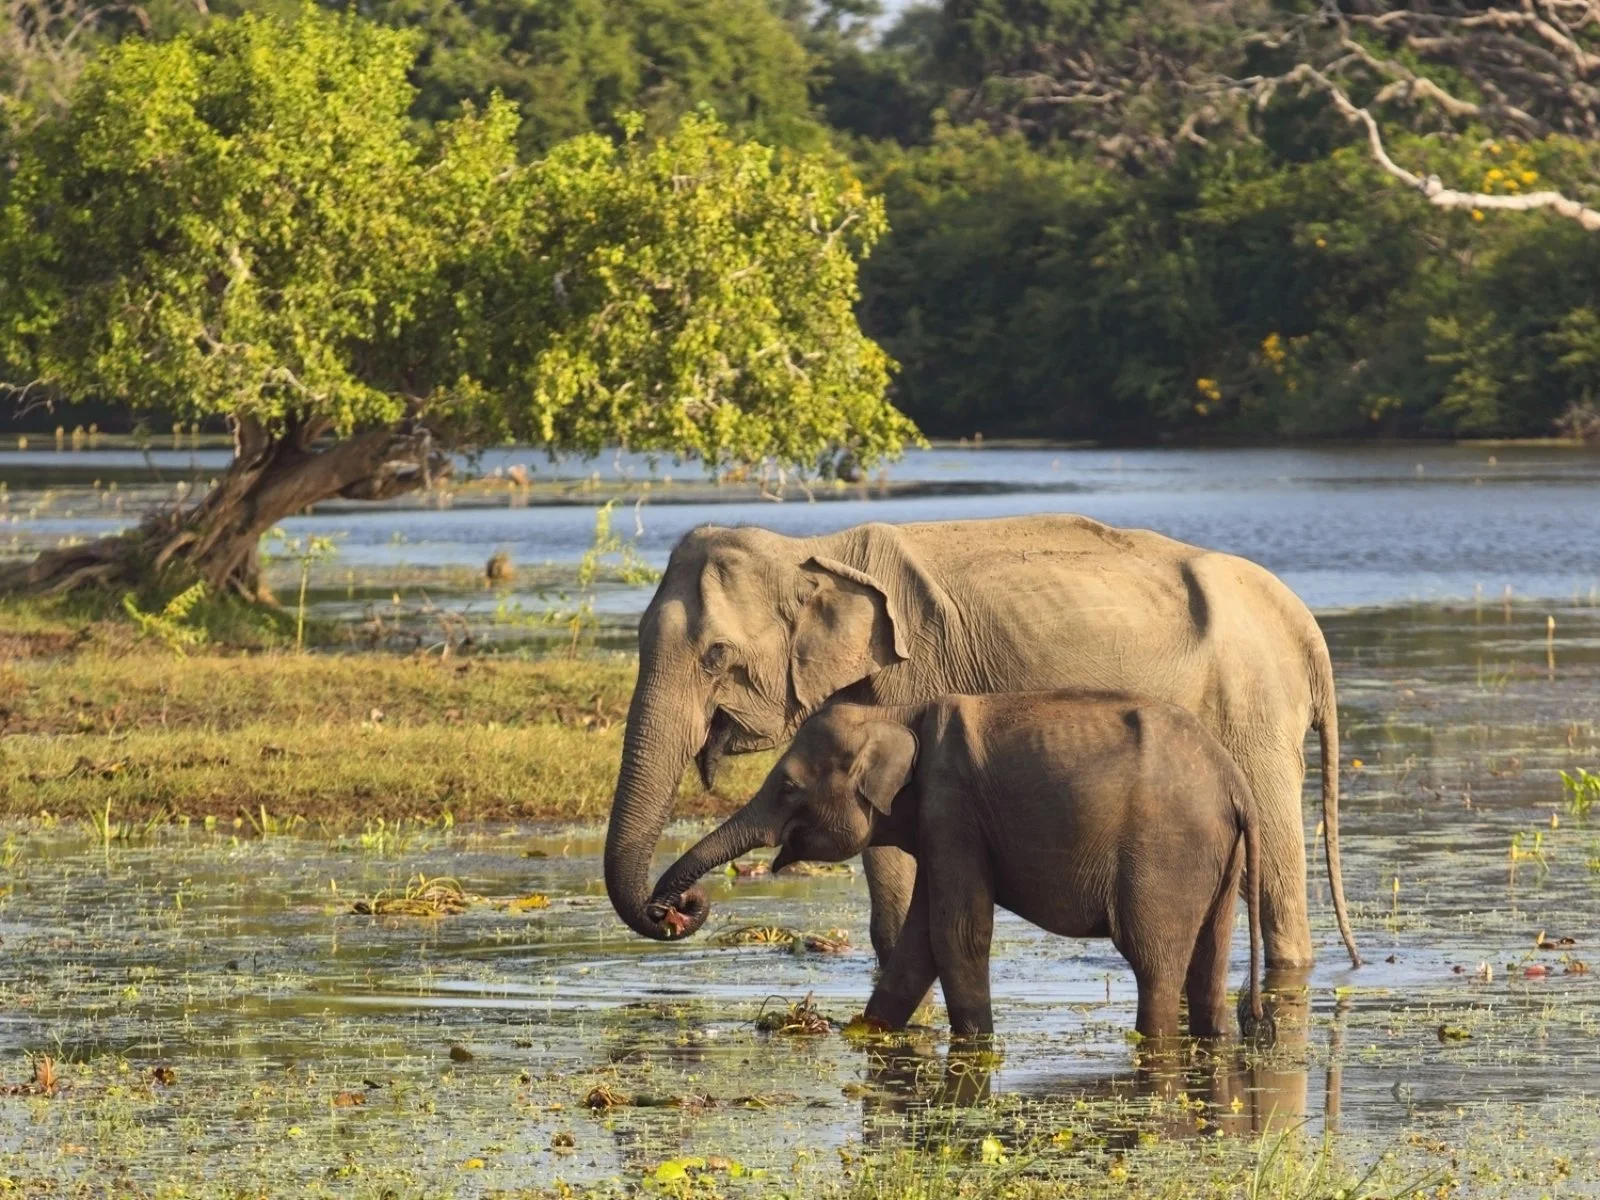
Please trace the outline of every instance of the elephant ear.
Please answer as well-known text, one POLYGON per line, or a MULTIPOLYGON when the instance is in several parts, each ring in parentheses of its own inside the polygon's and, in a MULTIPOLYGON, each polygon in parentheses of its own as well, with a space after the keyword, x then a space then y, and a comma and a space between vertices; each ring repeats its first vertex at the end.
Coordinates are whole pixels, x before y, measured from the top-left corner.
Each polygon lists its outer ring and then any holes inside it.
POLYGON ((889 815, 895 797, 910 780, 918 755, 918 743, 914 734, 904 726, 890 721, 873 721, 864 728, 862 748, 852 768, 858 793, 880 813, 889 815))
POLYGON ((907 656, 887 590, 869 575, 836 560, 818 556, 807 561, 805 567, 818 569, 809 574, 811 585, 794 618, 790 668, 794 696, 803 713, 813 712, 836 692, 907 656))

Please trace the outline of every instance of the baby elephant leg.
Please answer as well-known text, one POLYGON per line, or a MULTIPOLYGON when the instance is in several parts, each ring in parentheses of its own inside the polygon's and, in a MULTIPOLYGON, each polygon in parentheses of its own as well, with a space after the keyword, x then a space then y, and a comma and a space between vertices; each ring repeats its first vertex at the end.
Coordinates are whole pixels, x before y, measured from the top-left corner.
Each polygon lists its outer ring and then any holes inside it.
POLYGON ((937 975, 930 933, 930 910, 925 873, 918 873, 905 920, 866 1007, 865 1016, 894 1029, 903 1028, 923 1002, 937 975))
POLYGON ((1185 898, 1147 880, 1147 885, 1132 887, 1121 908, 1120 919, 1113 928, 1113 943, 1133 969, 1138 987, 1137 1033, 1156 1042, 1155 1049, 1179 1034, 1179 1008, 1181 992, 1203 913, 1191 913, 1185 898))
POLYGON ((987 1036, 994 1032, 990 987, 990 956, 994 916, 994 889, 986 864, 952 864, 945 870, 926 870, 921 873, 930 875, 930 906, 933 949, 953 1036, 987 1036))
POLYGON ((1210 911, 1201 926, 1189 965, 1186 988, 1191 1036, 1202 1038, 1219 1038, 1229 1036, 1232 1031, 1232 1020, 1227 1001, 1231 940, 1235 922, 1236 900, 1243 863, 1242 844, 1235 848, 1210 911))
POLYGON ((1135 1029, 1141 1036, 1159 1046, 1176 1038, 1179 1033, 1179 1015, 1180 981, 1177 970, 1159 968, 1142 972, 1135 968, 1138 991, 1138 1005, 1135 1029))

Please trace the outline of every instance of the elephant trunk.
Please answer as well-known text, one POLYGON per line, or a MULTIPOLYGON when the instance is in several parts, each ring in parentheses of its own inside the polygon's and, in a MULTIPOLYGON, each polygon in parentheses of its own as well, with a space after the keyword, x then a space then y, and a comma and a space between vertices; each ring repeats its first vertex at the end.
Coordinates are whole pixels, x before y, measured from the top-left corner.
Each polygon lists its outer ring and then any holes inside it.
POLYGON ((677 935, 672 927, 650 917, 646 910, 650 900, 649 863, 669 816, 676 790, 691 759, 708 735, 707 723, 698 705, 679 688, 659 678, 660 671, 640 679, 630 707, 620 773, 608 826, 604 859, 606 890, 617 913, 632 930, 646 937, 665 941, 677 935))
POLYGON ((756 815, 758 801, 753 801, 691 848, 663 874, 646 909, 649 919, 672 931, 668 935, 675 939, 690 936, 702 926, 711 911, 703 890, 694 885, 706 873, 759 847, 775 845, 778 839, 777 831, 769 820, 756 815))

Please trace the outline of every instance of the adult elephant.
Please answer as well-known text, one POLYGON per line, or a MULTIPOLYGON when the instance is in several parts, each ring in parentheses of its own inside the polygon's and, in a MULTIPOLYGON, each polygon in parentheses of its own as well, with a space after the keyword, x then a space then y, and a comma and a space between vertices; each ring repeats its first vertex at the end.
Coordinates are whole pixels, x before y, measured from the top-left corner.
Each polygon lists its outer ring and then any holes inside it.
MULTIPOLYGON (((1262 931, 1269 968, 1305 967, 1312 961, 1301 801, 1306 730, 1320 732, 1323 815, 1331 893, 1340 930, 1354 963, 1359 961, 1345 911, 1338 847, 1338 733, 1331 665, 1322 633, 1308 610, 1277 577, 1247 560, 1186 545, 1149 531, 1116 529, 1076 515, 1044 516, 896 525, 868 524, 823 537, 795 539, 753 527, 695 529, 678 544, 640 626, 640 670, 631 706, 605 852, 606 885, 615 910, 637 933, 660 940, 685 935, 705 920, 706 910, 681 915, 652 905, 649 865, 683 774, 694 757, 709 788, 720 757, 781 745, 807 716, 834 697, 863 703, 918 704, 940 694, 1071 688, 1125 690, 1175 702, 1198 715, 1245 770, 1260 809, 1262 931)), ((886 959, 909 902, 915 862, 895 848, 873 848, 863 857, 872 906, 871 936, 880 961, 886 959)))

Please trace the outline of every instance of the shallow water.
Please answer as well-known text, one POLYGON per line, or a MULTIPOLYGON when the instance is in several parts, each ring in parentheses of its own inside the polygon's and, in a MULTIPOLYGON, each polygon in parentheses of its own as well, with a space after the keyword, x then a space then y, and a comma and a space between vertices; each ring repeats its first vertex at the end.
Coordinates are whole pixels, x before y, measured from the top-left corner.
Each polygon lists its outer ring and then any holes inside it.
MULTIPOLYGON (((748 490, 711 488, 694 468, 625 456, 551 467, 527 449, 497 450, 462 468, 490 474, 520 461, 541 478, 630 481, 630 502, 652 481, 637 520, 642 555, 659 567, 681 534, 700 523, 754 523, 792 534, 824 533, 866 521, 920 521, 1058 511, 1082 513, 1117 525, 1151 528, 1189 542, 1244 555, 1269 567, 1318 610, 1419 600, 1501 596, 1508 585, 1520 596, 1571 600, 1600 586, 1599 453, 1574 447, 1397 446, 1296 449, 1102 451, 945 448, 911 453, 887 472, 889 483, 915 493, 882 495, 877 483, 819 490, 815 504, 791 488, 783 504, 750 499, 748 490)), ((579 490, 559 504, 526 504, 512 495, 464 496, 454 507, 328 506, 283 524, 290 535, 337 537, 340 557, 318 580, 378 588, 424 573, 432 601, 457 607, 474 600, 470 586, 491 553, 504 550, 519 566, 553 563, 571 573, 594 536, 593 500, 579 490)), ((0 551, 21 555, 64 539, 92 537, 124 526, 156 496, 169 503, 178 482, 202 486, 227 461, 223 451, 167 451, 152 455, 164 480, 155 494, 136 485, 150 476, 135 451, 67 452, 1 450, 0 551), (91 487, 119 475, 123 491, 91 487)), ((642 611, 649 589, 609 589, 599 597, 598 609, 622 618, 642 611)), ((352 616, 366 600, 323 587, 321 614, 352 616)), ((619 532, 633 534, 635 514, 625 507, 616 515, 619 532)), ((511 598, 534 607, 546 599, 525 591, 511 598)))
MULTIPOLYGON (((598 831, 507 829, 414 833, 410 845, 361 848, 356 838, 164 831, 148 842, 102 847, 62 828, 10 830, 0 912, 0 1085, 26 1079, 23 1050, 55 1053, 69 1087, 55 1098, 0 1098, 0 1176, 61 1182, 125 1175, 146 1189, 163 1180, 341 1187, 345 1171, 473 1196, 500 1187, 638 1178, 677 1154, 723 1155, 797 1185, 837 1177, 840 1151, 993 1136, 1040 1171, 1103 1176, 1113 1152, 1146 1173, 1198 1170, 1195 1121, 1242 1136, 1303 1120, 1356 1163, 1389 1151, 1423 1169, 1450 1163, 1474 1195, 1599 1191, 1600 980, 1573 965, 1600 952, 1600 807, 1583 823, 1565 807, 1557 773, 1600 760, 1600 609, 1485 605, 1336 614, 1324 620, 1342 690, 1345 880, 1367 966, 1351 971, 1334 935, 1318 854, 1311 873, 1318 954, 1302 1022, 1291 990, 1281 997, 1282 1044, 1188 1076, 1184 1101, 1134 1071, 1132 977, 1107 944, 1056 939, 1002 915, 992 971, 1004 1055, 983 1105, 929 1109, 929 1073, 874 1070, 868 1055, 838 1035, 804 1040, 754 1031, 762 1004, 813 997, 827 1016, 848 1019, 870 990, 872 957, 694 943, 662 947, 624 933, 602 895, 598 831), (417 874, 448 875, 487 898, 547 893, 550 907, 518 914, 484 904, 439 920, 355 915, 351 904, 417 874), (680 1106, 585 1111, 582 1099, 599 1083, 627 1096, 700 1098, 680 1106), (1559 952, 1534 949, 1539 933, 1576 942, 1559 952), (361 1094, 360 1107, 336 1107, 339 1092, 361 1094), (155 1066, 172 1067, 173 1083, 152 1081, 155 1066), (1551 669, 1546 615, 1557 619, 1551 669)), ((849 930, 865 946, 866 890, 857 874, 720 881, 709 932, 747 924, 849 930)), ((1234 979, 1244 978, 1243 937, 1236 938, 1234 979)), ((694 833, 681 829, 659 865, 694 833)))

